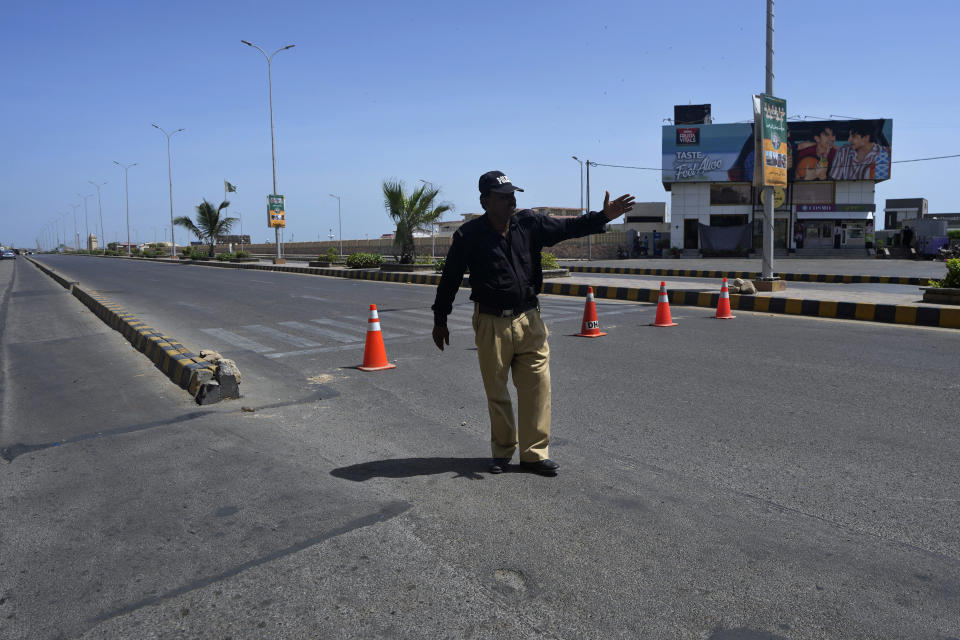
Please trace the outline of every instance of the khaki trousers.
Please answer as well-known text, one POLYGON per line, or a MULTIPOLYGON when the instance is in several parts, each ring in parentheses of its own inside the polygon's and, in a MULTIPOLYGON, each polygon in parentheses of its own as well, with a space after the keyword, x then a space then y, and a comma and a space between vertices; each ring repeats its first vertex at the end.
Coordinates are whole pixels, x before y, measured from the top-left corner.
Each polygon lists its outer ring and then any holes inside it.
POLYGON ((487 398, 491 425, 492 457, 511 459, 519 444, 519 459, 527 463, 548 458, 551 412, 551 393, 549 363, 548 331, 541 318, 539 309, 533 309, 515 317, 500 317, 479 313, 475 305, 473 324, 480 368, 487 398), (518 418, 515 423, 511 399, 507 386, 507 378, 511 371, 518 398, 518 418))

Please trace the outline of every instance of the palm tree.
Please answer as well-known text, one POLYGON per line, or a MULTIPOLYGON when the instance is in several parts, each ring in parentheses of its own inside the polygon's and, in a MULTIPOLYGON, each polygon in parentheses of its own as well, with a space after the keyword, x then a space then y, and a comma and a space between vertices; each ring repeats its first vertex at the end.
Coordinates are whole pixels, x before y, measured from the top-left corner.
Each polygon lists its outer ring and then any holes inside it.
POLYGON ((174 223, 185 228, 191 232, 201 241, 207 241, 209 245, 209 256, 213 257, 218 237, 229 233, 233 225, 239 219, 232 217, 221 217, 220 212, 231 204, 227 201, 223 201, 215 210, 211 203, 205 199, 196 208, 196 223, 187 216, 181 216, 174 219, 174 223))
POLYGON ((407 264, 414 262, 415 250, 413 235, 414 231, 425 231, 433 223, 440 219, 444 213, 453 209, 452 205, 444 203, 435 206, 434 202, 440 191, 427 182, 407 196, 404 191, 404 184, 400 181, 384 181, 382 185, 385 207, 389 216, 396 225, 395 245, 400 249, 400 263, 407 264))

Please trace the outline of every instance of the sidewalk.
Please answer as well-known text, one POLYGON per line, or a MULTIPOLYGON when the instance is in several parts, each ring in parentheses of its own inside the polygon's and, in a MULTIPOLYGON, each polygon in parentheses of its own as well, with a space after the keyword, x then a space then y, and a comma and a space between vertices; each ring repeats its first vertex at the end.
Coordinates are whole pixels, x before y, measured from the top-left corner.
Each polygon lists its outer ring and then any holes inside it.
MULTIPOLYGON (((942 279, 946 272, 945 263, 927 260, 879 259, 873 258, 847 259, 775 258, 772 269, 778 274, 817 274, 885 276, 932 279, 942 279)), ((649 269, 760 272, 762 267, 760 258, 680 258, 676 259, 640 258, 619 260, 559 260, 561 266, 567 268, 574 266, 649 269)))
MULTIPOLYGON (((786 290, 775 292, 759 292, 752 297, 764 297, 858 303, 864 304, 908 305, 940 308, 950 306, 922 302, 922 292, 917 285, 876 285, 866 284, 852 285, 786 281, 786 290)), ((658 290, 661 282, 666 282, 668 292, 682 291, 720 293, 721 278, 691 278, 667 276, 616 275, 581 273, 571 273, 570 278, 556 279, 551 282, 563 282, 573 284, 658 290)), ((734 279, 728 276, 728 284, 732 284, 734 279)))

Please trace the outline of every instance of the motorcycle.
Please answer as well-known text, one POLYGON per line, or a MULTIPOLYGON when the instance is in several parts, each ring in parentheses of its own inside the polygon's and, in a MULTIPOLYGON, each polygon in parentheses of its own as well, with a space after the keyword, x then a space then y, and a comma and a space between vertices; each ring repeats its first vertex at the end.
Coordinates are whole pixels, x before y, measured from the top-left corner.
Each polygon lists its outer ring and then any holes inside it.
POLYGON ((951 259, 960 258, 960 244, 953 244, 952 246, 939 248, 936 255, 935 260, 945 262, 951 259))

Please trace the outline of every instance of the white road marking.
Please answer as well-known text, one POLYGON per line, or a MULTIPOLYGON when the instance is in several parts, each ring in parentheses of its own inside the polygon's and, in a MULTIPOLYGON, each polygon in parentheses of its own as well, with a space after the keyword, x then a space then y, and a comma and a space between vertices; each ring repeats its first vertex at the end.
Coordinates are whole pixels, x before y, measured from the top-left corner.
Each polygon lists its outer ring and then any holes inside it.
POLYGON ((265 335, 282 342, 301 347, 317 347, 322 345, 307 339, 280 331, 272 327, 261 325, 245 325, 244 329, 265 335))
POLYGON ((352 317, 358 322, 354 323, 347 323, 323 318, 315 319, 311 319, 311 322, 337 327, 349 331, 356 332, 364 336, 367 330, 368 318, 360 318, 352 317))
POLYGON ((222 328, 209 328, 200 330, 203 332, 232 346, 237 347, 259 353, 266 353, 274 351, 274 349, 243 337, 222 328))
POLYGON ((304 298, 324 302, 334 302, 333 300, 326 298, 315 296, 303 294, 294 294, 290 297, 299 298, 304 298))
POLYGON ((300 322, 291 321, 287 322, 280 322, 279 325, 300 331, 324 336, 340 342, 348 343, 352 343, 358 340, 357 336, 349 335, 333 330, 306 324, 300 322))

